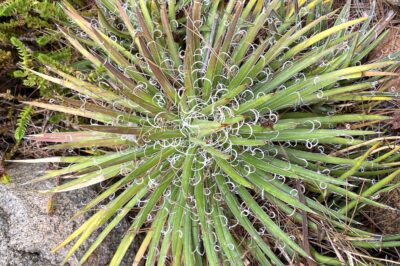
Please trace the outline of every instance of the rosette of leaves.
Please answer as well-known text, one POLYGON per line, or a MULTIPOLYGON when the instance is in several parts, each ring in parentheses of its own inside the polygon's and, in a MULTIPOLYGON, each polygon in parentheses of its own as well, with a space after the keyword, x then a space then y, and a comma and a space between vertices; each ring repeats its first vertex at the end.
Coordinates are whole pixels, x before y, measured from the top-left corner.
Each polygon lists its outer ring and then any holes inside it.
POLYGON ((107 183, 106 188, 86 205, 78 215, 90 211, 94 214, 54 250, 73 243, 64 262, 93 234, 101 229, 96 239, 80 260, 82 265, 123 218, 130 216, 131 226, 123 236, 110 265, 119 265, 133 242, 144 232, 144 238, 136 252, 135 265, 145 258, 145 265, 244 265, 250 262, 259 265, 315 264, 338 265, 350 263, 379 263, 380 259, 368 253, 370 249, 398 246, 398 236, 380 236, 357 228, 360 209, 367 205, 389 208, 375 200, 376 195, 390 186, 399 173, 393 160, 395 151, 379 156, 377 150, 384 133, 375 131, 373 125, 389 118, 381 115, 371 115, 360 110, 342 114, 339 110, 366 103, 393 99, 393 95, 377 90, 378 85, 393 76, 391 70, 398 65, 397 53, 375 62, 364 63, 363 59, 385 34, 379 26, 369 27, 371 18, 365 17, 349 20, 349 4, 340 12, 330 10, 331 1, 235 1, 121 1, 102 0, 98 5, 110 27, 100 28, 96 21, 84 19, 69 3, 64 3, 66 13, 80 30, 60 29, 72 46, 81 53, 100 74, 89 81, 84 75, 74 76, 56 68, 47 68, 52 75, 31 71, 41 77, 72 90, 71 97, 53 99, 49 102, 30 102, 26 104, 87 118, 87 123, 76 125, 79 130, 71 132, 56 132, 30 136, 34 140, 59 144, 49 145, 49 149, 95 149, 97 155, 47 158, 26 162, 61 162, 70 166, 47 172, 37 182, 61 176, 65 182, 47 192, 64 192, 107 183), (77 41, 76 33, 88 40, 77 41))

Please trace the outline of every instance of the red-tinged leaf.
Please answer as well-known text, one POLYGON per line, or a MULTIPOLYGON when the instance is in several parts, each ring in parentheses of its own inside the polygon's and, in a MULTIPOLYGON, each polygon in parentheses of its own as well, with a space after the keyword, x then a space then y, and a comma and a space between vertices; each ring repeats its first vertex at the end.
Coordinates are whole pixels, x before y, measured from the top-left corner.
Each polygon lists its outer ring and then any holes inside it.
POLYGON ((175 64, 175 67, 178 67, 181 63, 178 52, 178 49, 174 40, 172 31, 169 23, 168 16, 165 3, 161 3, 161 7, 160 12, 161 20, 164 33, 166 34, 167 40, 168 49, 173 60, 175 64))
POLYGON ((154 129, 155 128, 149 127, 131 127, 115 126, 111 126, 91 125, 80 125, 80 129, 81 128, 85 130, 88 130, 100 132, 111 133, 118 134, 139 135, 139 136, 154 129))
POLYGON ((135 141, 126 139, 119 138, 93 139, 93 138, 89 140, 78 141, 65 143, 62 144, 52 145, 47 146, 46 149, 61 149, 78 148, 99 147, 112 147, 126 145, 135 143, 135 141))
POLYGON ((139 8, 136 11, 137 18, 142 31, 142 35, 146 40, 148 46, 150 50, 153 60, 152 60, 155 64, 159 66, 161 61, 160 53, 159 53, 156 42, 153 38, 152 34, 147 25, 139 8))
POLYGON ((155 62, 153 57, 147 46, 146 42, 143 36, 139 36, 139 41, 142 53, 145 58, 155 77, 163 90, 164 91, 171 102, 174 103, 178 100, 178 96, 174 88, 161 69, 155 62))
POLYGON ((114 134, 109 134, 90 131, 75 131, 73 132, 57 132, 32 135, 27 136, 29 139, 42 142, 52 142, 57 143, 55 142, 64 143, 80 141, 95 139, 97 140, 102 139, 110 138, 114 134))

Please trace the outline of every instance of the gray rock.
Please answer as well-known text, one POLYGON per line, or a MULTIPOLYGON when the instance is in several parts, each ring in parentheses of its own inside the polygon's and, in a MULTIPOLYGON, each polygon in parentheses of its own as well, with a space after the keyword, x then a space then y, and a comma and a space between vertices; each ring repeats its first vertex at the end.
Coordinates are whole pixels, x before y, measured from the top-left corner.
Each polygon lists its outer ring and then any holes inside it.
MULTIPOLYGON (((50 195, 40 194, 36 190, 54 186, 53 180, 32 185, 21 185, 41 175, 45 169, 45 165, 13 164, 7 170, 12 179, 12 183, 8 185, 0 185, 0 266, 46 266, 59 265, 68 251, 68 247, 51 254, 51 250, 77 228, 84 220, 84 216, 72 221, 71 218, 84 204, 94 197, 96 193, 93 189, 88 189, 53 195, 55 206, 53 214, 48 213, 47 206, 50 195)), ((88 261, 87 265, 99 266, 108 264, 122 237, 124 231, 129 227, 125 221, 120 227, 110 234, 104 242, 93 254, 88 261)), ((95 236, 93 236, 68 262, 70 266, 77 265, 78 260, 95 236)), ((131 256, 123 263, 131 266, 134 252, 130 251, 131 256)))

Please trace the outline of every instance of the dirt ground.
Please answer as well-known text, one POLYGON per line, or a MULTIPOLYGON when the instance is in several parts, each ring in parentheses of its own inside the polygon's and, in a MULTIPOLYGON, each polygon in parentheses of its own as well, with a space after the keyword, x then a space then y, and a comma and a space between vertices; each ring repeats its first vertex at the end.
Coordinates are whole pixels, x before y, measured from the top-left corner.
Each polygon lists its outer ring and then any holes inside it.
POLYGON ((400 189, 398 188, 382 196, 379 201, 392 207, 398 210, 387 210, 382 211, 381 209, 374 208, 370 208, 364 211, 363 214, 368 221, 370 229, 374 229, 377 233, 390 234, 398 234, 400 231, 400 215, 399 211, 400 207, 400 189))

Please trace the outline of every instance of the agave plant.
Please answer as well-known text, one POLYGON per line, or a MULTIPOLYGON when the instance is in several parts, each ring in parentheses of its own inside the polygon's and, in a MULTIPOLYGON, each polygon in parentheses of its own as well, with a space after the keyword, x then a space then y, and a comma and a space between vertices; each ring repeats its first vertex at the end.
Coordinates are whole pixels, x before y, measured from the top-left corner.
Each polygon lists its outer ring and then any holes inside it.
POLYGON ((109 265, 119 265, 130 247, 145 232, 135 256, 135 265, 145 258, 145 265, 248 265, 281 265, 307 263, 311 265, 341 265, 349 263, 380 263, 366 250, 398 246, 399 236, 380 236, 357 228, 358 210, 368 205, 389 209, 374 199, 383 190, 387 190, 400 172, 396 167, 396 151, 379 152, 378 147, 385 134, 374 130, 374 125, 389 117, 370 114, 359 107, 371 106, 373 102, 393 99, 394 95, 378 90, 379 85, 393 76, 392 70, 398 66, 398 53, 378 61, 365 63, 364 59, 386 34, 380 24, 370 27, 371 16, 349 20, 349 2, 340 12, 331 10, 332 1, 282 1, 278 0, 220 1, 139 1, 99 0, 98 7, 101 21, 85 20, 73 6, 64 1, 64 10, 77 28, 60 28, 66 39, 96 70, 97 75, 88 77, 82 70, 74 76, 52 67, 47 68, 51 75, 30 70, 39 76, 70 89, 70 97, 56 97, 48 102, 26 102, 30 105, 82 117, 75 132, 56 132, 30 136, 34 140, 51 143, 49 149, 92 149, 91 156, 52 157, 25 162, 61 162, 70 166, 49 171, 36 182, 61 176, 66 182, 45 192, 65 192, 107 182, 108 186, 78 213, 92 212, 92 216, 54 250, 73 243, 65 261, 95 232, 101 231, 81 259, 82 265, 114 228, 127 216, 134 216, 109 265))

